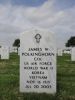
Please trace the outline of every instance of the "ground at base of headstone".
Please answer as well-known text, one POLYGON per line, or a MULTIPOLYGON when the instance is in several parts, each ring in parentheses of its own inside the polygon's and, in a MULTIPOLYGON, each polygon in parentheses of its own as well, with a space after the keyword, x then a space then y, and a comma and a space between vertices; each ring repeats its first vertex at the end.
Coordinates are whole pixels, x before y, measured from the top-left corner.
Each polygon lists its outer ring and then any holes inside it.
POLYGON ((75 64, 74 60, 73 62, 70 60, 71 58, 69 54, 64 55, 60 57, 57 57, 57 93, 54 95, 44 93, 40 94, 39 92, 39 94, 35 93, 20 93, 19 90, 19 67, 20 69, 19 64, 19 57, 16 53, 12 53, 11 55, 10 53, 10 59, 8 60, 1 60, 0 58, 0 100, 75 100, 75 64))

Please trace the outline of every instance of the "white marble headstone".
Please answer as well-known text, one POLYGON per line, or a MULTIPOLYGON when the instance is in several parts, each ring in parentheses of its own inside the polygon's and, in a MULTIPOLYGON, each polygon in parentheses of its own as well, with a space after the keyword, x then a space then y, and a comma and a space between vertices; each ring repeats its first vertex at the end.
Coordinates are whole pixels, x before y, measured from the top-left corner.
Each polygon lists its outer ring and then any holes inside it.
POLYGON ((62 56, 63 54, 63 53, 62 49, 57 49, 57 52, 58 56, 62 56))
POLYGON ((22 34, 21 35, 20 44, 21 42, 20 47, 20 92, 32 92, 45 93, 43 92, 48 93, 56 93, 56 51, 55 38, 54 34, 53 34, 48 31, 42 30, 28 30, 30 31, 26 31, 22 34))
POLYGON ((18 49, 18 55, 20 55, 20 46, 18 49))
POLYGON ((9 59, 9 47, 5 46, 4 45, 1 49, 1 59, 9 59))
POLYGON ((74 61, 75 61, 75 48, 74 46, 71 50, 71 60, 74 61))
POLYGON ((0 49, 0 60, 1 58, 1 47, 0 49))
POLYGON ((69 50, 63 50, 63 53, 66 54, 71 54, 71 49, 69 50))

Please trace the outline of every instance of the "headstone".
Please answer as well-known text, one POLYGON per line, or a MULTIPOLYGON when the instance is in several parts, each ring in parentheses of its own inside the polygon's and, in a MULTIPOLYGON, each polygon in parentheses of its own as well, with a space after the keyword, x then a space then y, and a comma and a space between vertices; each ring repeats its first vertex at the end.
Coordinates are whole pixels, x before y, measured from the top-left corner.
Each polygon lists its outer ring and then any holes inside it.
POLYGON ((13 47, 13 52, 16 53, 17 53, 17 47, 13 47))
POLYGON ((21 42, 20 47, 20 92, 30 92, 47 93, 56 93, 56 50, 55 39, 54 34, 50 33, 49 31, 43 30, 30 30, 32 31, 27 31, 22 34, 21 35, 20 44, 21 42))
POLYGON ((9 59, 9 48, 7 46, 3 46, 1 49, 1 59, 9 59))
POLYGON ((20 46, 18 49, 18 55, 20 55, 20 46))
POLYGON ((71 54, 71 50, 63 50, 63 53, 66 54, 71 54))
POLYGON ((64 55, 63 54, 63 53, 62 49, 58 49, 57 51, 57 55, 60 56, 64 55))
POLYGON ((0 48, 0 60, 1 58, 1 46, 0 48))
POLYGON ((75 61, 75 47, 73 47, 71 51, 71 60, 74 61, 75 61))
POLYGON ((17 47, 10 47, 10 53, 17 53, 17 47))

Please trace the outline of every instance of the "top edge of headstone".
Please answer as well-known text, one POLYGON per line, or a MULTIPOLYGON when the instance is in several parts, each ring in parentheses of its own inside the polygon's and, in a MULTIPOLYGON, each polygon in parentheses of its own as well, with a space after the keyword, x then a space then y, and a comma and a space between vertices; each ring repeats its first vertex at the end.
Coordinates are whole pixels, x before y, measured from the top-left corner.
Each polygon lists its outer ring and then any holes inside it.
POLYGON ((31 32, 29 31, 36 32, 46 32, 54 35, 54 32, 50 31, 49 29, 39 28, 32 28, 34 27, 26 29, 20 34, 25 34, 25 32, 31 32))

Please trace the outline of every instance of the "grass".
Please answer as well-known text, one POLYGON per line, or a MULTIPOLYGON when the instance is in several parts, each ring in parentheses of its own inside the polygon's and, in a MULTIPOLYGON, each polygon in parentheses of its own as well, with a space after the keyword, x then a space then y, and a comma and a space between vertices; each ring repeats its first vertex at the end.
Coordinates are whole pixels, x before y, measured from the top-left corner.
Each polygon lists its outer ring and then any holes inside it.
POLYGON ((61 57, 57 57, 57 93, 55 95, 47 94, 43 93, 45 94, 30 93, 24 94, 26 93, 20 93, 19 90, 19 56, 16 54, 10 54, 10 59, 8 60, 0 60, 0 100, 75 100, 75 62, 72 62, 70 59, 70 55, 64 55, 61 57))

